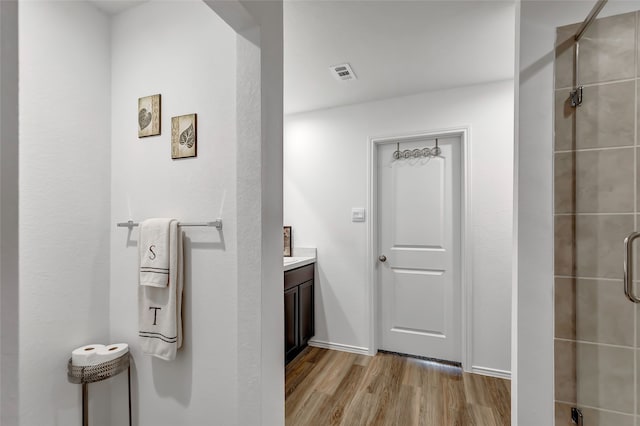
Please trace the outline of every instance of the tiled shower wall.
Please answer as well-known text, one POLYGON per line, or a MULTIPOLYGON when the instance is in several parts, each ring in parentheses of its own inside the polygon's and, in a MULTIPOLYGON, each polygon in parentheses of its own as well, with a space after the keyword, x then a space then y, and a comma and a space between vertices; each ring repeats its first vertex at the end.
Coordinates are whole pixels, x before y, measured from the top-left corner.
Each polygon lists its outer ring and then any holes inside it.
POLYGON ((572 425, 570 408, 577 405, 584 412, 584 426, 640 426, 640 410, 638 372, 640 365, 640 332, 638 308, 624 296, 622 282, 623 238, 639 226, 638 135, 638 60, 639 14, 635 12, 597 20, 580 42, 578 83, 585 86, 583 104, 576 109, 570 107, 568 98, 573 82, 573 37, 578 25, 559 28, 557 34, 555 96, 555 370, 556 425, 572 425))

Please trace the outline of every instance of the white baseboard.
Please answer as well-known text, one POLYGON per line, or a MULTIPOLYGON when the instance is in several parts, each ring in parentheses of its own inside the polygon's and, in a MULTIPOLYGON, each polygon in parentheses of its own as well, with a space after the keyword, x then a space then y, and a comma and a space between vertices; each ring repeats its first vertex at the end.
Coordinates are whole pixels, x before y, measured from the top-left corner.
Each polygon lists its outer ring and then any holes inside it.
MULTIPOLYGON (((358 354, 372 356, 368 348, 323 341, 319 341, 314 339, 308 341, 309 346, 317 347, 327 349, 353 353, 358 354)), ((478 366, 472 366, 470 372, 476 374, 511 380, 511 373, 510 371, 478 366)))
POLYGON ((472 373, 506 379, 511 379, 511 372, 509 371, 491 368, 485 367, 476 366, 472 366, 471 371, 472 373))
POLYGON ((312 339, 307 342, 309 346, 317 347, 327 349, 342 351, 364 355, 369 355, 369 348, 355 346, 336 343, 314 340, 316 339, 312 339))

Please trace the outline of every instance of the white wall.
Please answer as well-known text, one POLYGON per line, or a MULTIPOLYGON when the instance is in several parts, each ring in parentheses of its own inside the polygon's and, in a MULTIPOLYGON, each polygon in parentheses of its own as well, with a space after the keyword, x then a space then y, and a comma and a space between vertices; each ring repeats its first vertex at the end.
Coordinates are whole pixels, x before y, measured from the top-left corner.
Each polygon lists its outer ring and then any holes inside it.
MULTIPOLYGON (((515 352, 517 380, 514 384, 514 425, 523 426, 553 425, 553 221, 552 201, 553 193, 553 82, 554 46, 557 27, 584 20, 593 6, 594 2, 558 1, 551 2, 521 1, 519 29, 519 90, 516 172, 518 182, 516 211, 517 219, 517 299, 516 314, 518 340, 515 352)), ((612 15, 640 9, 640 1, 610 1, 599 17, 612 15)))
MULTIPOLYGON (((17 272, 10 267, 17 262, 17 206, 7 204, 17 197, 18 145, 10 142, 17 123, 17 60, 11 56, 18 36, 15 2, 0 4, 2 119, 2 272, 2 424, 17 424, 18 375, 20 379, 21 424, 72 424, 80 420, 80 388, 67 384, 63 369, 70 349, 91 340, 132 342, 134 423, 143 424, 284 424, 282 269, 280 250, 282 239, 282 1, 237 2, 246 18, 238 36, 201 1, 146 3, 109 20, 86 2, 32 2, 23 2, 20 34, 22 52, 21 97, 21 194, 22 282, 20 328, 21 360, 7 343, 18 342, 17 272), (171 364, 140 355, 136 334, 136 234, 115 228, 115 222, 152 216, 174 216, 187 221, 223 217, 224 231, 188 229, 185 301, 185 348, 171 364), (170 161, 170 117, 191 112, 199 113, 199 158, 170 161), (163 99, 163 136, 137 139, 137 97, 161 92, 163 99), (248 225, 243 233, 241 258, 237 250, 236 221, 248 225), (36 265, 43 247, 50 257, 36 265), (32 348, 42 342, 41 355, 32 348), (245 209, 238 215, 236 203, 245 209)), ((126 424, 126 378, 120 377, 91 386, 91 424, 126 424)))
POLYGON ((221 2, 213 0, 206 0, 207 4, 237 31, 237 96, 236 113, 238 148, 237 166, 238 252, 238 379, 239 410, 238 423, 242 425, 258 424, 271 425, 284 424, 284 337, 282 332, 284 325, 284 313, 282 293, 283 279, 281 248, 283 243, 282 226, 282 190, 283 32, 283 4, 281 0, 269 1, 250 1, 244 0, 221 2))
MULTIPOLYGON (((285 421, 284 392, 284 333, 283 272, 281 250, 283 243, 282 225, 283 211, 283 7, 283 0, 267 1, 242 1, 240 1, 259 24, 259 35, 252 31, 243 34, 246 38, 245 44, 250 40, 260 39, 260 57, 239 62, 245 68, 259 60, 260 66, 260 150, 252 141, 254 136, 247 127, 255 122, 255 108, 245 107, 243 111, 251 111, 252 118, 238 117, 238 125, 247 137, 246 143, 239 145, 238 190, 243 192, 245 203, 238 206, 243 208, 239 217, 239 228, 241 223, 260 222, 260 282, 253 284, 253 290, 245 293, 239 303, 241 311, 255 307, 259 313, 260 361, 258 387, 260 408, 254 412, 244 410, 253 407, 241 405, 240 424, 282 425, 285 421), (260 171, 260 186, 249 187, 257 177, 251 169, 259 167, 260 171), (244 210, 255 205, 249 197, 260 200, 260 210, 244 210)), ((255 236, 249 237, 245 234, 245 250, 241 253, 246 258, 255 252, 246 245, 256 240, 255 236)), ((252 98, 249 94, 250 84, 238 82, 239 89, 244 85, 246 101, 252 98)), ((245 353, 253 347, 252 342, 242 342, 245 353)), ((244 388, 255 389, 254 385, 245 381, 239 385, 244 388)), ((242 322, 241 335, 247 336, 247 324, 242 322)), ((241 403, 248 400, 241 392, 241 403)), ((240 379, 248 378, 241 374, 240 379)), ((253 229, 249 226, 244 231, 253 229)), ((258 97, 255 91, 253 97, 258 97)))
MULTIPOLYGON (((141 425, 166 425, 233 424, 237 423, 238 384, 237 345, 238 326, 236 220, 236 33, 201 1, 167 2, 158 1, 146 3, 114 17, 112 31, 112 61, 111 216, 108 223, 111 233, 111 340, 129 342, 135 362, 134 389, 134 410, 141 425), (115 223, 129 219, 140 220, 150 217, 175 217, 185 221, 200 221, 221 217, 224 222, 224 230, 186 228, 184 314, 184 346, 175 361, 167 362, 141 354, 137 336, 137 233, 115 228, 115 223), (190 159, 172 160, 170 154, 170 117, 189 113, 198 113, 198 157, 190 159), (156 93, 162 94, 162 132, 161 136, 137 139, 137 98, 156 93)), ((126 394, 121 393, 126 380, 120 378, 113 383, 113 424, 126 424, 126 394)))
POLYGON ((284 222, 293 227, 294 246, 318 248, 316 295, 316 341, 349 346, 355 349, 369 349, 369 319, 366 223, 351 223, 350 218, 351 207, 367 207, 367 144, 370 137, 399 135, 470 125, 471 166, 473 217, 471 241, 473 257, 472 284, 473 288, 472 323, 473 352, 470 366, 506 371, 510 370, 511 267, 512 211, 513 103, 513 80, 440 91, 338 108, 286 116, 285 125, 284 222))
POLYGON ((13 425, 18 423, 18 381, 19 308, 18 304, 19 294, 19 229, 18 194, 19 190, 18 99, 18 81, 19 77, 18 62, 19 53, 18 44, 18 4, 16 0, 0 2, 0 425, 13 425))
MULTIPOLYGON (((110 79, 109 20, 87 2, 20 2, 20 296, 19 377, 20 423, 26 425, 71 425, 80 422, 80 387, 66 381, 66 364, 71 349, 94 340, 109 341, 109 246, 110 140, 109 117, 110 79)), ((107 423, 108 399, 106 404, 93 407, 92 411, 99 424, 107 423)), ((91 392, 97 392, 101 386, 95 385, 91 392)))

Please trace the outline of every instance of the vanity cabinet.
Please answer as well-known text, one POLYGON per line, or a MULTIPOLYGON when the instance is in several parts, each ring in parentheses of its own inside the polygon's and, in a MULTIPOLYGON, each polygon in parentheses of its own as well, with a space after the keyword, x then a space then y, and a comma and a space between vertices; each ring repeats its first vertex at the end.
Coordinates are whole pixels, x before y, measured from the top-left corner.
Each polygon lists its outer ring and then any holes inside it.
POLYGON ((298 286, 284 291, 285 322, 285 340, 285 362, 287 362, 295 357, 298 346, 298 333, 296 319, 298 316, 298 306, 297 302, 298 298, 298 286))
POLYGON ((285 272, 284 279, 284 298, 285 322, 284 326, 285 348, 285 364, 290 361, 307 346, 308 340, 314 336, 314 264, 311 264, 285 272))

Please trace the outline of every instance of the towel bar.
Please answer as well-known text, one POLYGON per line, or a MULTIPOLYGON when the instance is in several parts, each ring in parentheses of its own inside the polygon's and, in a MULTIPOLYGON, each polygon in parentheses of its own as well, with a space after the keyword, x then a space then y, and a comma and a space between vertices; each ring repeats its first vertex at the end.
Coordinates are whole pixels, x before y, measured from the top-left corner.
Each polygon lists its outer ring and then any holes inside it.
MULTIPOLYGON (((218 220, 207 222, 179 222, 178 225, 182 227, 214 227, 221 231, 222 227, 222 219, 216 219, 218 220)), ((139 223, 130 220, 126 222, 121 222, 116 224, 117 227, 126 227, 130 229, 134 227, 138 227, 139 223)))

